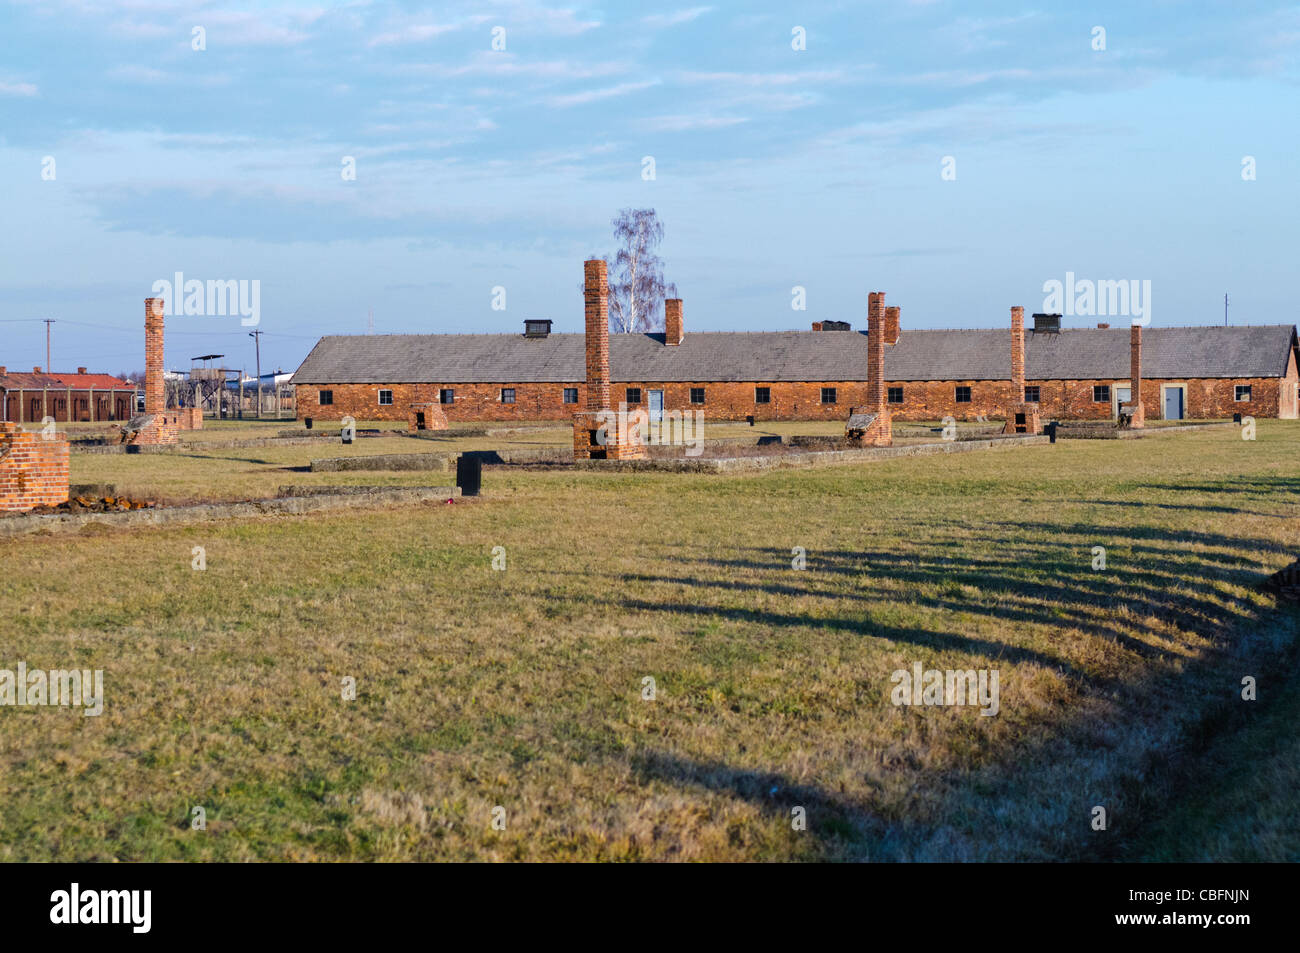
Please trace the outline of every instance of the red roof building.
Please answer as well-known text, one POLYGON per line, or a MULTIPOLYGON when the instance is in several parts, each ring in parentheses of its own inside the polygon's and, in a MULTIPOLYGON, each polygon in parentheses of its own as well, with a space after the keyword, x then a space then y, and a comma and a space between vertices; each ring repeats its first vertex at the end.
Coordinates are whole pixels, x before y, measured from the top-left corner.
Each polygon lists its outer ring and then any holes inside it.
POLYGON ((39 423, 47 416, 58 422, 128 420, 135 414, 136 385, 106 374, 88 373, 87 368, 81 367, 74 373, 45 373, 38 367, 31 372, 9 372, 6 367, 0 365, 0 420, 18 423, 39 423))

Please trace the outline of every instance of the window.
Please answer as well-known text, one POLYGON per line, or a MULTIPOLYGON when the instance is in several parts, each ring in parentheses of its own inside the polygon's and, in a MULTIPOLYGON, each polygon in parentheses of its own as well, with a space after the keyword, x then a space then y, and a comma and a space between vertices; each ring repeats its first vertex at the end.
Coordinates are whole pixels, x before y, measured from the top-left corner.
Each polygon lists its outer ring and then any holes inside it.
POLYGON ((441 389, 439 393, 439 400, 441 404, 449 405, 454 403, 454 389, 441 389))
POLYGON ((755 404, 768 404, 771 400, 770 387, 755 387, 755 404))
POLYGON ((318 393, 318 404, 321 406, 329 406, 333 404, 333 397, 332 390, 320 390, 318 393))
POLYGON ((955 403, 971 403, 971 390, 970 386, 957 386, 955 389, 955 403))
POLYGON ((904 389, 901 387, 889 387, 887 390, 887 402, 893 404, 902 404, 904 401, 904 389))
POLYGON ((1093 401, 1109 403, 1111 398, 1110 385, 1093 385, 1093 401))
POLYGON ((575 387, 571 388, 563 388, 563 402, 566 404, 578 404, 578 389, 575 387))
POLYGON ((1247 402, 1252 400, 1252 390, 1251 385, 1236 385, 1234 399, 1238 402, 1247 402))
POLYGON ((821 404, 836 404, 836 388, 832 387, 821 387, 821 404))
POLYGON ((630 404, 641 403, 641 389, 638 387, 630 387, 626 389, 626 403, 630 404))
POLYGON ((705 388, 701 387, 692 387, 690 390, 690 403, 695 404, 705 404, 705 388))
POLYGON ((507 403, 511 404, 515 403, 516 392, 514 388, 501 388, 500 395, 500 401, 503 403, 507 403))
POLYGON ((393 393, 391 389, 380 389, 378 392, 378 401, 379 405, 392 405, 393 401, 393 393))
POLYGON ((1040 386, 1026 386, 1024 389, 1024 401, 1030 403, 1036 403, 1040 402, 1040 386))

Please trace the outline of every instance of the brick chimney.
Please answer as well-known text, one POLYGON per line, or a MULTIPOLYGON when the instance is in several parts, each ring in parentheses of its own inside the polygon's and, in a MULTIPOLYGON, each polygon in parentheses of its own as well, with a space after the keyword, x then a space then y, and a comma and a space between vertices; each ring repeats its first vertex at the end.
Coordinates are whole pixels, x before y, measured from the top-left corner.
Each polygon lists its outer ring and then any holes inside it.
POLYGON ((7 372, 7 367, 0 364, 0 376, 4 376, 7 372))
POLYGON ((1097 329, 1109 329, 1111 325, 1107 322, 1099 322, 1097 325, 1097 329))
POLYGON ((33 371, 34 374, 42 374, 42 366, 34 366, 33 371))
POLYGON ((1133 428, 1144 428, 1144 409, 1141 397, 1141 363, 1142 329, 1140 325, 1135 324, 1131 326, 1130 345, 1131 373, 1131 392, 1130 396, 1131 410, 1129 426, 1133 428))
POLYGON ((901 308, 897 306, 889 306, 885 310, 884 343, 889 346, 897 343, 901 334, 901 308))
POLYGON ((823 330, 822 322, 813 322, 811 326, 811 330, 819 332, 823 330))
MULTIPOLYGON (((585 346, 586 350, 587 391, 587 411, 609 410, 610 406, 610 391, 607 266, 603 260, 595 259, 584 261, 585 346)), ((161 329, 159 339, 161 353, 161 329)))
POLYGON ((882 414, 886 408, 884 380, 884 370, 885 292, 870 292, 868 298, 868 405, 871 413, 882 414))
POLYGON ((162 298, 145 298, 145 414, 159 414, 165 412, 165 394, 163 376, 164 335, 163 326, 163 316, 164 302, 162 298))
POLYGON ((1018 403, 1024 401, 1025 384, 1025 364, 1024 309, 1020 306, 1015 306, 1011 309, 1011 379, 1012 403, 1018 403))
POLYGON ((83 366, 77 368, 77 375, 83 375, 87 374, 87 368, 83 366))
POLYGON ((1010 397, 1006 412, 1007 418, 1002 433, 1007 434, 1037 435, 1041 433, 1040 403, 1025 401, 1025 353, 1024 308, 1014 305, 1011 310, 1011 324, 1010 397))
POLYGON ((682 299, 665 299, 665 345, 680 345, 684 337, 684 327, 683 322, 682 299))

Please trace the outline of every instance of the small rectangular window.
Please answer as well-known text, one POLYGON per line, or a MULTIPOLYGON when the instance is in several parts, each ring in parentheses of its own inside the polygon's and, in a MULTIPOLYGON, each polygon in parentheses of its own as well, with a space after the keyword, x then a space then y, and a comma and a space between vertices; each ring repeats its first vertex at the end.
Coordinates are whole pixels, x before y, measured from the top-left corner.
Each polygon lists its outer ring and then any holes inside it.
POLYGON ((578 404, 578 390, 575 386, 574 388, 563 388, 563 402, 566 404, 578 404))
POLYGON ((971 403, 971 390, 970 386, 957 386, 955 389, 955 403, 971 403))
POLYGON ((1110 402, 1111 396, 1109 385, 1093 385, 1093 402, 1110 402))
POLYGON ((771 399, 770 387, 755 387, 755 404, 769 404, 771 399))
POLYGON ((393 405, 393 393, 391 389, 380 389, 378 392, 378 401, 379 405, 393 405))
POLYGON ((516 392, 514 388, 501 388, 500 395, 500 399, 502 403, 515 403, 516 392))
POLYGON ((626 403, 630 404, 641 403, 641 389, 638 387, 630 387, 626 389, 626 403))
POLYGON ((901 387, 889 387, 887 390, 887 402, 893 404, 902 404, 904 401, 904 389, 901 387))
POLYGON ((1026 386, 1024 390, 1024 401, 1030 403, 1038 403, 1040 400, 1040 386, 1026 386))
POLYGON ((333 397, 332 390, 320 390, 318 393, 318 404, 321 406, 328 406, 333 404, 333 397))
POLYGON ((1235 401, 1240 402, 1248 402, 1252 400, 1252 389, 1251 385, 1235 385, 1235 401))
POLYGON ((454 389, 448 389, 440 389, 439 396, 440 403, 443 404, 449 405, 454 403, 454 389))
POLYGON ((821 387, 821 404, 835 404, 837 395, 835 387, 821 387))
POLYGON ((705 388, 701 387, 692 387, 690 390, 690 403, 695 404, 705 404, 705 388))

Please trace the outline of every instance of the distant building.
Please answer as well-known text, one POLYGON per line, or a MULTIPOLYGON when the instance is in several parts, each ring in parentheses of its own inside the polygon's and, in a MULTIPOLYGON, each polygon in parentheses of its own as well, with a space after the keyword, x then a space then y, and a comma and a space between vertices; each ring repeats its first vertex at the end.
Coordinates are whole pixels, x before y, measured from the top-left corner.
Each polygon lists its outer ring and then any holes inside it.
POLYGON ((94 374, 81 367, 74 373, 45 373, 38 366, 30 373, 9 371, 0 365, 0 420, 16 423, 39 423, 48 416, 59 422, 88 422, 129 420, 135 413, 136 385, 106 374, 94 374))

